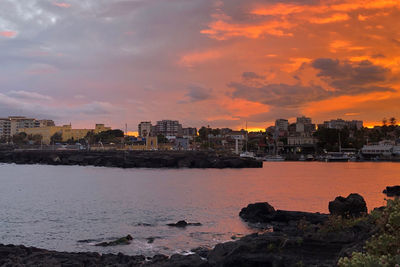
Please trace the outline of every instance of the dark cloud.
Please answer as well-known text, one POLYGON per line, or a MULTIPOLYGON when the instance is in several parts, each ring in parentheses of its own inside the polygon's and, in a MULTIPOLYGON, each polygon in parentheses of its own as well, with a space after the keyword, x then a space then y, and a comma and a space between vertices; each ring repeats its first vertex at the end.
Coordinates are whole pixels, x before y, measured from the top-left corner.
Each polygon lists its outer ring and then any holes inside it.
POLYGON ((186 95, 184 95, 188 98, 188 102, 194 102, 206 100, 211 98, 212 96, 212 89, 206 88, 202 86, 196 85, 191 85, 188 87, 188 91, 186 95))
POLYGON ((252 72, 243 72, 242 74, 242 78, 247 79, 265 79, 265 76, 257 74, 258 73, 252 72))
POLYGON ((330 85, 336 89, 336 94, 347 94, 351 95, 358 94, 365 92, 380 91, 395 91, 391 88, 377 85, 388 80, 390 73, 390 69, 375 65, 371 62, 367 60, 359 62, 340 61, 328 58, 320 58, 315 60, 311 63, 312 67, 319 70, 318 77, 320 77, 330 85))
POLYGON ((388 80, 390 75, 390 70, 380 66, 374 65, 371 61, 351 62, 347 61, 341 62, 341 61, 328 58, 321 58, 314 60, 311 64, 312 67, 318 70, 317 76, 332 86, 336 90, 329 90, 317 85, 302 85, 300 77, 296 76, 294 78, 300 82, 294 85, 282 83, 271 84, 265 83, 255 83, 249 82, 250 78, 262 78, 254 72, 246 72, 242 74, 243 82, 232 82, 227 85, 234 89, 232 96, 235 98, 241 98, 277 107, 294 108, 310 102, 318 101, 342 95, 357 95, 365 93, 395 91, 395 90, 381 84, 388 80))
POLYGON ((299 106, 308 102, 321 100, 332 96, 332 93, 323 89, 322 87, 318 86, 289 85, 284 83, 278 84, 267 84, 259 87, 248 85, 244 83, 237 83, 233 82, 227 85, 231 88, 234 88, 233 97, 237 98, 241 98, 256 102, 259 102, 273 106, 277 106, 294 107, 299 106))

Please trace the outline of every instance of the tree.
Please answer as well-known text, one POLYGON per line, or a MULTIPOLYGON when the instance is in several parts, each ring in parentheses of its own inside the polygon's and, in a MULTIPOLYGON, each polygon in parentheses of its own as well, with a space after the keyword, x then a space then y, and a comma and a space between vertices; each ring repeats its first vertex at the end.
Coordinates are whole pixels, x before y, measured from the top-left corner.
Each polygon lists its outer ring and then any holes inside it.
POLYGON ((117 129, 115 130, 110 130, 97 133, 97 134, 93 131, 89 131, 86 136, 85 139, 87 139, 91 145, 92 144, 97 143, 101 141, 103 144, 116 143, 121 143, 124 139, 124 132, 121 130, 117 129))
POLYGON ((157 142, 160 143, 168 143, 169 141, 164 135, 160 134, 158 135, 157 136, 157 142))
POLYGON ((50 139, 51 143, 58 143, 62 142, 62 133, 60 132, 56 132, 56 133, 52 135, 50 139))
POLYGON ((28 140, 32 142, 30 143, 37 144, 35 145, 41 144, 41 142, 43 138, 41 134, 37 134, 33 135, 32 134, 28 136, 28 140))
POLYGON ((387 126, 387 119, 385 118, 383 118, 382 121, 383 126, 387 126))
POLYGON ((391 117, 389 120, 391 126, 396 126, 397 122, 395 117, 391 117))
POLYGON ((12 138, 13 143, 18 145, 22 145, 27 143, 28 139, 27 138, 27 134, 24 132, 20 132, 22 133, 15 134, 12 138))

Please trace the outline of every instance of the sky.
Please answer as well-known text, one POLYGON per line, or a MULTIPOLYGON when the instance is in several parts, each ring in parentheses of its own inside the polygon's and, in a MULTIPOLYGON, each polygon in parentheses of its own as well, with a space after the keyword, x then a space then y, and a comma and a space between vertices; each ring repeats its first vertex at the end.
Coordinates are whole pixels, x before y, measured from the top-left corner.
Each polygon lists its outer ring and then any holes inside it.
POLYGON ((278 118, 285 118, 294 121, 297 116, 306 115, 318 124, 329 119, 363 120, 366 125, 380 124, 383 118, 397 117, 400 121, 400 1, 396 0, 239 0, 66 0, 62 1, 32 0, 0 0, 0 117, 19 115, 55 120, 56 124, 72 123, 73 127, 93 127, 95 123, 104 123, 115 128, 124 128, 127 122, 129 131, 136 131, 138 122, 177 119, 185 126, 199 127, 206 124, 215 127, 245 128, 246 121, 250 129, 264 129, 278 118))

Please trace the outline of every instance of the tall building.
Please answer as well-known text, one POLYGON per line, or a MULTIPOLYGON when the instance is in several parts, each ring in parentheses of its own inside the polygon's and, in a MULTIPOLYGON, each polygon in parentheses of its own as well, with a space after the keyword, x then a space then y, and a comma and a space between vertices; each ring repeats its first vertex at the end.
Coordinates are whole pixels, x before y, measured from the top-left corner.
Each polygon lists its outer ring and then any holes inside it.
POLYGON ((155 130, 157 134, 161 134, 167 137, 168 136, 182 136, 182 125, 176 120, 164 120, 160 121, 157 121, 157 123, 155 127, 155 130))
POLYGON ((277 119, 275 123, 275 130, 278 131, 288 131, 288 127, 289 123, 288 120, 284 119, 277 119))
POLYGON ((187 128, 183 128, 182 131, 183 136, 197 136, 197 130, 196 128, 188 127, 187 128))
POLYGON ((313 125, 311 118, 307 118, 309 117, 301 116, 303 117, 298 117, 296 121, 296 131, 297 135, 308 136, 310 136, 316 129, 316 127, 314 123, 313 125))
POLYGON ((146 137, 150 135, 151 135, 152 131, 152 125, 150 121, 148 122, 142 122, 138 124, 138 133, 140 137, 146 137))

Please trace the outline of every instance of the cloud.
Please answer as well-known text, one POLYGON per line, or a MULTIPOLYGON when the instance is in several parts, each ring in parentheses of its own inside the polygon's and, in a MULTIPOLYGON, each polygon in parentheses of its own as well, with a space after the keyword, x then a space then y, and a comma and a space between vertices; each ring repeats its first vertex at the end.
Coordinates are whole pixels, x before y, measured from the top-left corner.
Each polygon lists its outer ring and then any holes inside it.
POLYGON ((17 34, 17 32, 13 31, 1 31, 0 33, 0 37, 1 36, 9 38, 12 38, 16 36, 17 34))
POLYGON ((319 58, 308 64, 317 71, 316 77, 321 79, 333 88, 326 88, 321 84, 311 83, 306 85, 302 84, 302 80, 297 76, 297 84, 277 83, 268 83, 266 80, 255 83, 247 78, 254 76, 260 78, 258 75, 250 74, 243 75, 243 82, 230 82, 227 87, 234 89, 231 97, 245 99, 251 101, 258 102, 272 106, 290 108, 300 107, 308 103, 327 99, 344 95, 354 95, 365 94, 373 92, 396 92, 393 88, 386 86, 385 83, 390 79, 390 69, 375 65, 371 62, 366 60, 358 62, 343 61, 326 58, 319 58))
POLYGON ((220 52, 215 50, 208 50, 210 51, 197 52, 189 53, 185 55, 182 56, 179 61, 179 64, 184 66, 187 67, 193 67, 198 64, 204 63, 209 61, 218 59, 222 56, 220 52))
POLYGON ((71 6, 72 5, 67 3, 61 2, 53 2, 53 5, 61 8, 70 8, 71 6))
POLYGON ((390 69, 375 65, 371 61, 367 60, 357 62, 343 61, 326 58, 318 58, 311 63, 312 67, 319 71, 316 76, 320 77, 330 85, 336 89, 337 93, 341 94, 356 94, 364 92, 379 91, 395 91, 392 88, 379 86, 381 84, 389 80, 390 69))
POLYGON ((23 91, 11 91, 7 94, 10 96, 15 98, 31 100, 44 100, 49 101, 53 99, 51 96, 44 95, 36 92, 31 92, 25 91, 21 90, 23 91))
POLYGON ((331 92, 325 90, 319 86, 315 86, 291 85, 282 83, 278 84, 267 84, 260 86, 254 86, 233 82, 227 85, 234 90, 232 96, 235 98, 241 98, 273 106, 296 107, 309 102, 321 100, 329 97, 333 95, 331 92))
POLYGON ((189 102, 196 102, 206 100, 211 98, 212 96, 212 89, 209 89, 202 86, 196 85, 191 85, 188 87, 188 91, 186 95, 185 94, 186 99, 187 97, 189 102))
POLYGON ((258 73, 252 72, 243 72, 242 74, 242 78, 247 79, 265 79, 265 76, 257 74, 258 73))

